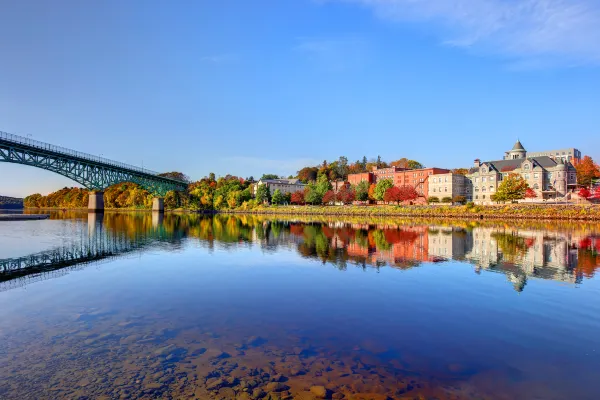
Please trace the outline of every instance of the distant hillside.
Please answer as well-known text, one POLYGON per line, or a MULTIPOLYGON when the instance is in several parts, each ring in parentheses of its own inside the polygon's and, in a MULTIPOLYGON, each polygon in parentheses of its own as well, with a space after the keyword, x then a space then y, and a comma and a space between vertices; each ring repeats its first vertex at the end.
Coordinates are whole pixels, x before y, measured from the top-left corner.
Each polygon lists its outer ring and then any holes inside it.
POLYGON ((23 208, 23 199, 21 198, 16 198, 4 196, 0 196, 0 209, 19 209, 23 208))

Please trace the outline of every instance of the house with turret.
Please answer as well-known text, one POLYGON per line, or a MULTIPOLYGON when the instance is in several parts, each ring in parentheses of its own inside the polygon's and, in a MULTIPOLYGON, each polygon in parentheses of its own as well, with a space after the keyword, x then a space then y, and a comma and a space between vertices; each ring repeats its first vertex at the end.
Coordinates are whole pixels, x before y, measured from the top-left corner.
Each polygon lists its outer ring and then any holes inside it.
POLYGON ((506 152, 502 160, 481 162, 478 158, 466 176, 470 182, 471 192, 467 199, 477 204, 493 204, 491 197, 496 191, 503 179, 510 174, 518 174, 524 178, 535 192, 538 200, 561 199, 567 199, 569 195, 577 186, 576 170, 572 163, 561 157, 539 156, 530 157, 521 142, 517 141, 511 150, 506 152))

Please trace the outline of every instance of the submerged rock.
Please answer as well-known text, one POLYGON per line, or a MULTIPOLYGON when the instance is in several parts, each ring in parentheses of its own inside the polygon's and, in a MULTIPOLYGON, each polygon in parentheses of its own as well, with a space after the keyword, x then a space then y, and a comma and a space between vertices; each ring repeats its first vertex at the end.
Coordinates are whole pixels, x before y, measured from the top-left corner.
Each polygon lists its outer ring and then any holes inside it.
POLYGON ((327 396, 327 390, 324 386, 316 385, 317 386, 313 386, 310 388, 310 392, 316 397, 320 399, 325 399, 327 396))

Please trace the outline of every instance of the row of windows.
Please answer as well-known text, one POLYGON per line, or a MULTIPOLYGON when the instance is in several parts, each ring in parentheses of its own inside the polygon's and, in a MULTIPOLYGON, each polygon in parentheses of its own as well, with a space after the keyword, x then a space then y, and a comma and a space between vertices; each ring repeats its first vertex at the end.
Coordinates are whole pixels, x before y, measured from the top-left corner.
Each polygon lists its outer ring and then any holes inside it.
MULTIPOLYGON (((481 182, 486 182, 486 178, 490 181, 490 182, 495 180, 496 179, 492 176, 488 177, 484 177, 481 178, 481 182)), ((473 181, 477 183, 479 180, 479 178, 475 177, 473 181)))

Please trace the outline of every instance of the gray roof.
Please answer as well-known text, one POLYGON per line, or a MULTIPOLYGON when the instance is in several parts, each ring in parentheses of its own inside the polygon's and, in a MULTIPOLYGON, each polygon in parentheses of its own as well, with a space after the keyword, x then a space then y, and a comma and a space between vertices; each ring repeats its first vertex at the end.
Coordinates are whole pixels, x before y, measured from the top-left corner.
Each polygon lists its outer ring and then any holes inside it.
POLYGON ((517 141, 514 146, 513 145, 512 151, 519 150, 525 151, 525 149, 519 140, 517 140, 517 141))
MULTIPOLYGON (((488 164, 493 168, 499 172, 520 168, 521 164, 526 160, 532 161, 543 168, 551 168, 556 166, 558 163, 551 158, 547 156, 541 156, 524 159, 526 158, 503 160, 491 161, 487 161, 481 164, 488 164)), ((471 168, 469 171, 470 174, 477 172, 479 168, 471 168)))

